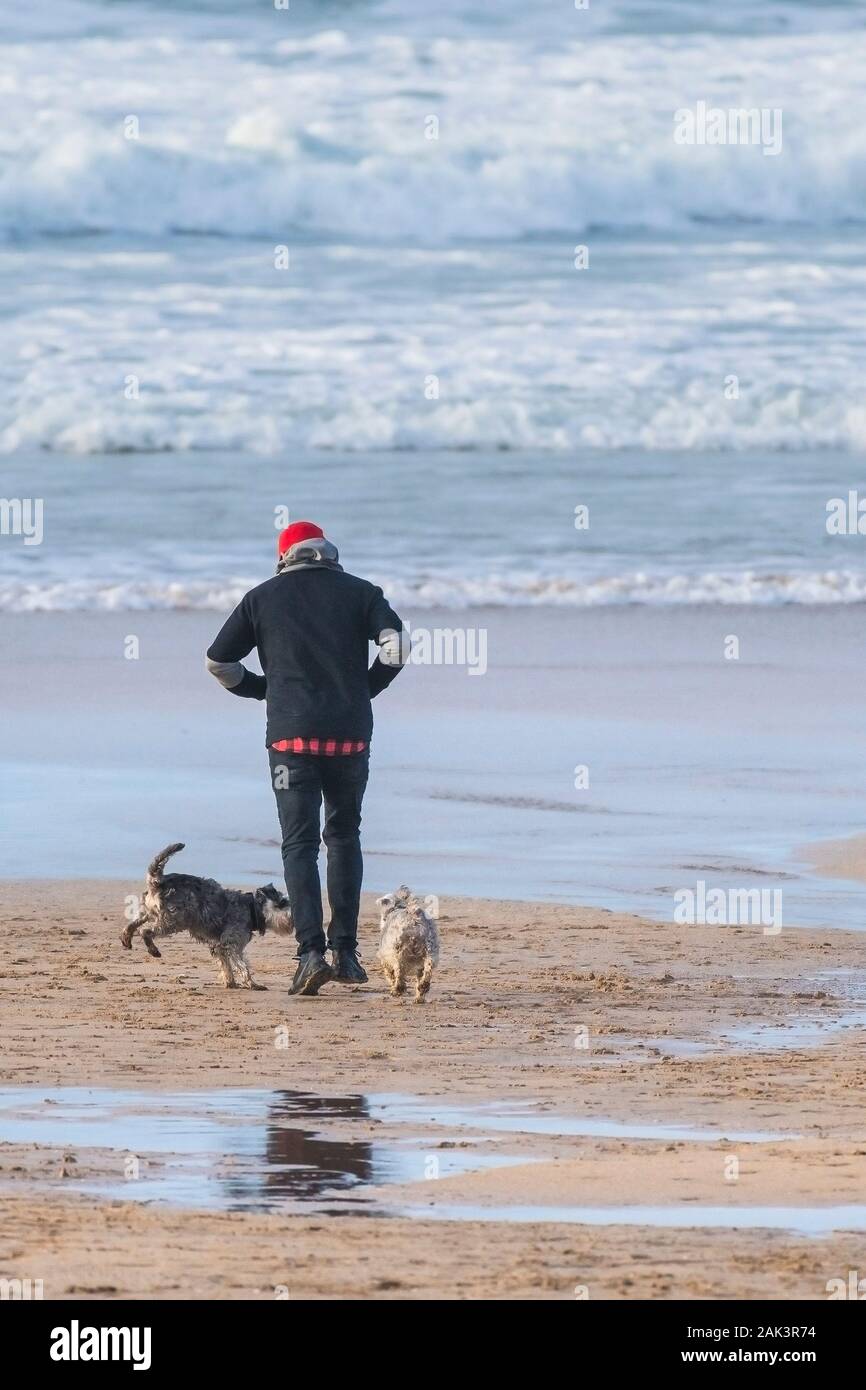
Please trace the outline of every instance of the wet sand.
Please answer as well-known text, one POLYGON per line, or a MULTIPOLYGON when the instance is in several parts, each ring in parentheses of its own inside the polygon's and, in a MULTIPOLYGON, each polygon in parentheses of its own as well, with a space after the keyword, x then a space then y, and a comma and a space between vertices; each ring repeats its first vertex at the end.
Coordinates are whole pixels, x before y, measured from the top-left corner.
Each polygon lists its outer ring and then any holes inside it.
MULTIPOLYGON (((88 1146, 13 1140, 0 1145, 0 1180, 5 1216, 0 1242, 0 1276, 43 1278, 46 1297, 275 1297, 444 1297, 589 1298, 825 1298, 827 1281, 866 1267, 866 1233, 821 1234, 649 1224, 584 1226, 556 1220, 556 1208, 629 1206, 685 1209, 787 1207, 809 1212, 861 1202, 866 1174, 864 995, 866 937, 849 932, 682 927, 584 908, 452 898, 442 899, 443 961, 426 1006, 390 999, 374 963, 375 925, 371 900, 365 900, 361 945, 372 979, 363 989, 330 986, 311 1001, 286 996, 293 963, 285 943, 267 937, 249 950, 254 972, 268 992, 222 991, 207 953, 187 940, 170 941, 160 962, 118 945, 125 896, 139 885, 118 880, 4 884, 0 937, 0 1083, 4 1088, 93 1086, 166 1093, 231 1087, 349 1097, 393 1095, 416 1097, 414 1117, 336 1116, 319 1125, 336 1142, 413 1140, 427 1156, 494 1152, 514 1161, 506 1166, 398 1182, 369 1182, 308 1207, 286 1202, 268 1210, 207 1210, 94 1196, 90 1183, 123 1177, 124 1139, 88 1146), (440 1104, 490 1107, 451 1125, 430 1118, 440 1104), (534 1120, 497 1129, 484 1120, 511 1110, 534 1120), (546 1208, 544 1220, 510 1221, 508 1208, 546 1208), (435 1214, 457 1204, 474 1219, 441 1220, 435 1214)), ((171 1158, 142 1149, 142 1178, 156 1174, 171 1158)))
MULTIPOLYGON (((418 627, 449 630, 466 622, 486 634, 488 671, 479 678, 460 665, 413 665, 376 702, 371 776, 364 807, 365 884, 380 893, 405 880, 424 892, 597 905, 650 917, 669 917, 674 892, 701 881, 724 890, 762 888, 783 891, 785 924, 862 928, 862 889, 817 875, 791 855, 797 843, 848 834, 866 797, 866 744, 862 721, 863 655, 857 606, 822 609, 787 607, 415 610, 402 615, 418 627), (740 660, 724 660, 725 634, 739 636, 740 660), (585 767, 589 785, 576 786, 577 766, 585 767)), ((181 868, 253 886, 280 875, 278 833, 264 747, 264 709, 258 702, 233 700, 205 673, 203 656, 223 617, 208 611, 0 614, 0 639, 15 658, 0 666, 0 700, 10 716, 0 727, 0 873, 18 878, 138 876, 156 849, 176 839, 187 842, 181 868), (138 639, 138 660, 125 659, 128 636, 138 639)))
POLYGON ((815 872, 825 877, 853 882, 866 882, 866 834, 857 834, 844 838, 824 841, 802 847, 798 856, 814 868, 815 872))

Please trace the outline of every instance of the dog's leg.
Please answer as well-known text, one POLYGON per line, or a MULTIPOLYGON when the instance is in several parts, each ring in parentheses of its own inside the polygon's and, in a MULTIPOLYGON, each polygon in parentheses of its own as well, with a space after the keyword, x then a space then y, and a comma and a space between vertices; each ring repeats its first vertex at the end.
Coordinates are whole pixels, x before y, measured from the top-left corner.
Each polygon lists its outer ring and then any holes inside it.
POLYGON ((223 985, 228 989, 237 987, 228 948, 218 945, 212 948, 212 952, 217 963, 223 985))
POLYGON ((416 985, 415 1002, 424 1002, 431 985, 433 970, 433 963, 429 957, 426 957, 423 966, 416 979, 416 985))
POLYGON ((403 992, 405 985, 401 983, 398 971, 390 961, 383 960, 381 964, 391 994, 396 996, 403 992))
POLYGON ((141 931, 142 939, 148 952, 152 957, 161 958, 161 953, 154 944, 153 939, 153 929, 145 929, 141 931))
POLYGON ((400 996, 405 993, 406 985, 404 970, 402 962, 398 962, 394 967, 392 986, 391 991, 394 996, 400 996))
POLYGON ((146 923, 148 919, 147 914, 143 913, 138 916, 125 927, 120 938, 120 942, 125 949, 131 949, 133 937, 146 923))
POLYGON ((258 991, 264 991, 267 987, 257 983, 253 979, 248 964, 242 951, 235 950, 230 953, 231 966, 237 983, 242 987, 258 991))

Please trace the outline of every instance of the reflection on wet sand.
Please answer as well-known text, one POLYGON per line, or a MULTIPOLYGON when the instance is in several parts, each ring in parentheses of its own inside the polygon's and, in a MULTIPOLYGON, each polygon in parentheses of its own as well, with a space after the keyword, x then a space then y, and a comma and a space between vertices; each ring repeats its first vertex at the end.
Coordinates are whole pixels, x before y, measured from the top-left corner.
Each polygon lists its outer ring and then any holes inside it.
POLYGON ((361 1211, 361 1198, 353 1199, 348 1192, 385 1183, 409 1183, 497 1166, 516 1160, 468 1145, 460 1150, 440 1151, 436 1139, 400 1139, 373 1128, 388 1121, 389 1107, 381 1098, 359 1094, 326 1096, 298 1090, 227 1090, 161 1093, 90 1088, 0 1088, 0 1142, 57 1145, 89 1152, 97 1176, 80 1176, 76 1190, 115 1200, 160 1201, 188 1207, 229 1210, 266 1210, 329 1199, 361 1211), (340 1133, 343 1125, 362 1130, 357 1136, 340 1133))
POLYGON ((246 1206, 259 1195, 263 1206, 271 1205, 274 1198, 314 1199, 332 1190, 375 1181, 375 1145, 363 1139, 331 1139, 313 1129, 299 1128, 288 1122, 297 1118, 327 1120, 370 1120, 369 1104, 363 1095, 321 1096, 299 1091, 273 1092, 265 1119, 263 1165, 256 1171, 224 1179, 230 1207, 235 1200, 246 1206))

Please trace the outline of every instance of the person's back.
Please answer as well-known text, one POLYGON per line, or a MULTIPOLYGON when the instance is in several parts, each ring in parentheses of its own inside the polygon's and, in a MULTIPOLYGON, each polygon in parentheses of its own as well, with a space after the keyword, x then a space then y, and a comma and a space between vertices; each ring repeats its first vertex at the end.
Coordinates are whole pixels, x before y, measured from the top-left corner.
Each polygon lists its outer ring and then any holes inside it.
POLYGON ((361 805, 367 779, 373 720, 370 700, 398 674, 404 659, 401 622, 378 587, 341 569, 336 549, 314 524, 300 521, 280 535, 277 574, 249 592, 228 619, 207 652, 208 669, 233 694, 267 700, 267 742, 283 837, 282 847, 287 889, 294 918, 300 961, 292 992, 313 993, 330 978, 356 983, 367 979, 357 960, 357 920, 362 874, 359 830, 361 805), (327 939, 335 957, 333 967, 324 960, 325 942, 317 861, 322 800, 325 804, 324 840, 328 848, 328 894, 332 910, 327 939), (247 671, 241 659, 257 647, 263 676, 247 671), (368 667, 370 641, 378 643, 384 652, 368 667))
MULTIPOLYGON (((369 740, 373 731, 369 671, 369 643, 401 623, 377 587, 338 568, 312 565, 297 569, 289 568, 258 586, 245 597, 240 608, 256 646, 267 684, 267 744, 286 737, 369 740)), ((218 638, 208 655, 223 650, 218 638)))

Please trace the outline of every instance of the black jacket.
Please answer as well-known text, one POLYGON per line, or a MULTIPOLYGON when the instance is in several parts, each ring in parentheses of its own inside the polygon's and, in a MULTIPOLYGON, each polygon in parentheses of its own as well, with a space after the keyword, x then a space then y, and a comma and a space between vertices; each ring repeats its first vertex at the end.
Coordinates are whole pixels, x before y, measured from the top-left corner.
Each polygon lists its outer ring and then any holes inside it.
POLYGON ((391 682, 402 666, 383 663, 378 655, 369 668, 369 641, 377 641, 383 632, 402 632, 402 623, 378 587, 335 566, 316 564, 282 572, 251 590, 232 613, 207 652, 209 668, 236 695, 267 700, 267 743, 298 737, 370 740, 373 726, 371 698, 391 682), (238 664, 253 648, 257 648, 264 676, 255 675, 238 664))

